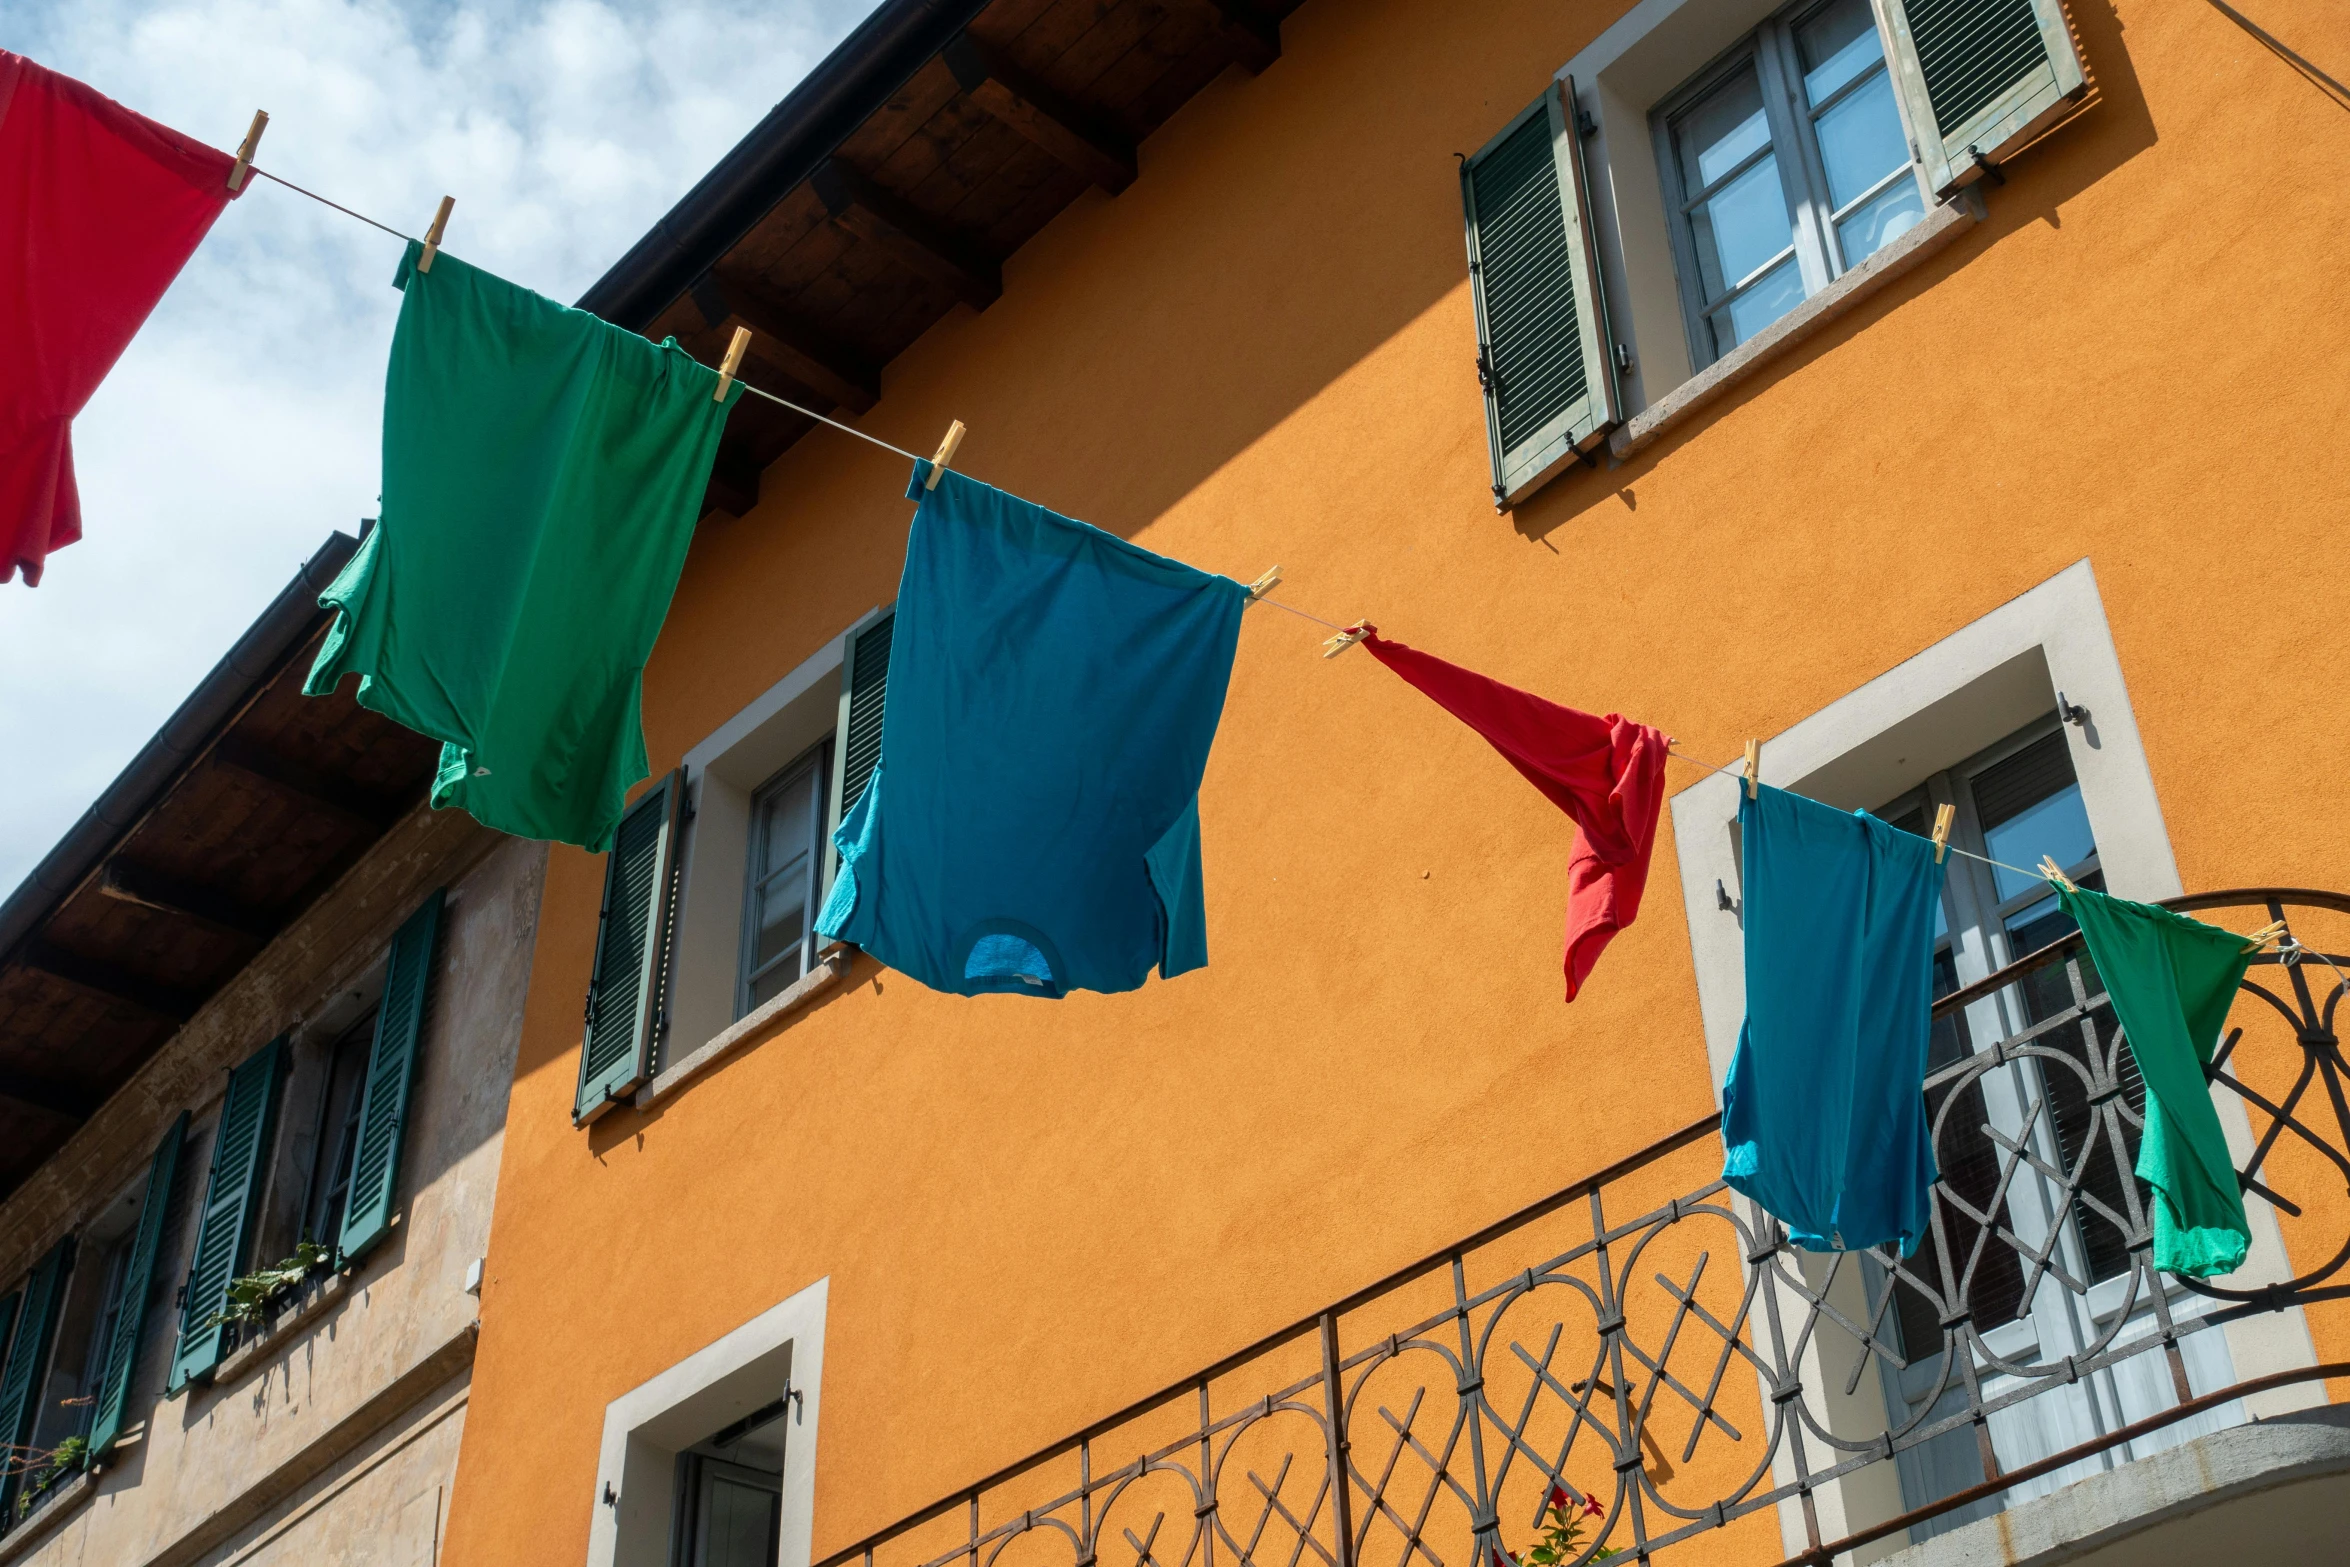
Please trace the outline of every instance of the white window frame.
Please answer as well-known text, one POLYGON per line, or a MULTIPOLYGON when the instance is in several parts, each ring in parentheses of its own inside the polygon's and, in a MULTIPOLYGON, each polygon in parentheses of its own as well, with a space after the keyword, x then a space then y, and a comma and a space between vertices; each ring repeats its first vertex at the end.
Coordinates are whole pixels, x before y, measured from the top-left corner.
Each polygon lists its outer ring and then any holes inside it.
POLYGON ((606 1407, 594 1489, 587 1567, 668 1567, 678 1453, 781 1396, 787 1387, 794 1396, 781 1417, 789 1423, 784 1446, 778 1567, 807 1567, 811 1560, 825 1318, 829 1278, 819 1280, 613 1400, 606 1407))
MULTIPOLYGON (((858 618, 686 752, 683 760, 690 816, 685 833, 669 1002, 672 1024, 661 1061, 664 1071, 727 1032, 742 1014, 741 961, 753 792, 792 760, 833 737, 838 715, 840 674, 848 638, 882 612, 875 608, 858 618)), ((837 826, 828 796, 825 834, 837 826)))
MULTIPOLYGON (((2142 902, 2178 896, 2184 891, 2091 563, 2085 558, 1930 646, 1761 744, 1761 779, 1841 808, 1875 808, 1992 745, 2055 706, 2056 693, 2088 713, 2086 725, 2063 729, 2111 893, 2142 902)), ((1670 813, 1701 1014, 1717 1102, 1745 1014, 1743 940, 1737 916, 1720 905, 1742 899, 1734 830, 1741 784, 1735 776, 1710 774, 1672 796, 1670 813)), ((2230 1323, 2220 1330, 2237 1380, 2317 1364, 2306 1320, 2298 1309, 2230 1323)), ((1903 1510, 1887 1465, 1874 1467, 1816 1492, 1822 1534, 1834 1538, 1903 1510)), ((2257 1283, 2290 1277, 2279 1229, 2265 1202, 2247 1202, 2253 1244, 2240 1278, 2257 1283)), ((2323 1391, 2304 1383, 2243 1400, 2248 1415, 2263 1418, 2323 1402, 2323 1391)), ((2233 1095, 2214 1101, 2236 1158, 2247 1157, 2253 1144, 2247 1115, 2233 1095)), ((1807 1387, 1844 1386, 1815 1341, 1801 1369, 1807 1387)), ((1824 1414, 1831 1422, 1882 1420, 1882 1397, 1864 1386, 1865 1401, 1824 1414)), ((1805 1545, 1803 1513, 1791 1502, 1781 1507, 1782 1534, 1791 1553, 1805 1545)))
MULTIPOLYGON (((1556 73, 1574 82, 1584 128, 1593 238, 1617 361, 1619 396, 1626 425, 1610 438, 1611 449, 1632 450, 1648 411, 1669 412, 1675 392, 1707 368, 1694 357, 1692 325, 1680 280, 1686 268, 1676 257, 1677 185, 1668 155, 1660 162, 1654 113, 1787 8, 1788 0, 1639 0, 1556 73)), ((1979 204, 1937 207, 1929 191, 1926 223, 1882 248, 1871 261, 1904 266, 1961 232, 1946 214, 1969 221, 1980 216, 1979 204), (1909 250, 1915 236, 1918 253, 1897 263, 1892 253, 1909 250)), ((1897 98, 1915 163, 1916 136, 1905 99, 1897 98)), ((1789 315, 1804 314, 1823 290, 1807 289, 1813 297, 1789 315)), ((1872 4, 1883 37, 1883 10, 1872 4)), ((1859 271, 1885 271, 1865 262, 1859 271)))
MULTIPOLYGON (((1667 202, 1669 238, 1685 316, 1685 328, 1692 369, 1704 369, 1731 350, 1715 350, 1709 317, 1725 309, 1740 290, 1738 283, 1709 307, 1688 215, 1693 196, 1686 190, 1672 140, 1672 120, 1750 63, 1755 66, 1771 136, 1770 150, 1791 208, 1791 246, 1807 300, 1849 270, 1835 224, 1909 178, 1927 211, 1934 207, 1905 117, 1901 122, 1910 160, 1839 209, 1833 206, 1815 127, 1817 120, 1860 88, 1867 76, 1846 84, 1816 109, 1804 102, 1797 29, 1834 0, 1799 0, 1772 13, 1737 43, 1657 103, 1649 117, 1657 168, 1667 202)), ((1898 111, 1904 113, 1881 17, 1868 7, 1885 59, 1874 69, 1884 75, 1898 111)), ((1783 251, 1754 274, 1758 278, 1784 259, 1783 251)))

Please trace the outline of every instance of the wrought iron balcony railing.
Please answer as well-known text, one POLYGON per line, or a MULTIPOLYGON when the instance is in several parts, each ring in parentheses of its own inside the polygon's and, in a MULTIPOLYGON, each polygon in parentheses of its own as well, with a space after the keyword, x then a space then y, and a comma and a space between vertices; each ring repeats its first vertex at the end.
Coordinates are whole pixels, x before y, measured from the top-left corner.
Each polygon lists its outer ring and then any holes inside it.
POLYGON ((2073 934, 1936 1003, 1937 1060, 1925 1087, 1940 1168, 1931 1234, 1913 1254, 1808 1254, 1718 1180, 1718 1116, 1699 1123, 825 1559, 821 1567, 1509 1567, 1536 1542, 1554 1485, 1604 1507, 1562 1567, 1619 1551, 1641 1561, 1713 1530, 1754 1531, 1740 1555, 1817 1562, 1904 1530, 1920 1537, 2108 1463, 2243 1417, 2243 1399, 2350 1372, 2334 1363, 2239 1378, 2233 1362, 2307 1360, 2272 1350, 2288 1313, 2350 1296, 2350 1081, 2334 1026, 2350 952, 2350 896, 2268 888, 2175 899, 2180 910, 2240 912, 2245 927, 2283 918, 2302 945, 2259 958, 2240 990, 2210 1078, 2237 1151, 2255 1245, 2235 1276, 2177 1280, 2152 1268, 2147 1189, 2133 1175, 2144 1093, 2080 937, 2073 934))

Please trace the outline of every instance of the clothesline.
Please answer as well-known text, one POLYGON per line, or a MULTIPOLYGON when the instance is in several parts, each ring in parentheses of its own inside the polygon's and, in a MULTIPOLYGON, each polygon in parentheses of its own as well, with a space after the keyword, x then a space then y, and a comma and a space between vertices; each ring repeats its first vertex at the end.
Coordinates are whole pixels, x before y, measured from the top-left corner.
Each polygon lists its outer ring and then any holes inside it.
MULTIPOLYGON (((913 462, 925 461, 921 455, 738 378, 745 391, 913 462)), ((400 239, 413 241, 414 237, 254 165, 251 172, 400 239)), ((2020 867, 1949 844, 1946 852, 2053 884, 2056 880, 2043 869, 2020 867)), ((1251 602, 1261 602, 1342 635, 1355 629, 1259 594, 1251 602)), ((1668 755, 1711 772, 1743 780, 1743 773, 1735 768, 1711 764, 1675 749, 1668 749, 1668 755)))
MULTIPOLYGON (((2054 884, 2054 878, 2041 869, 2020 867, 1963 849, 1955 844, 1945 844, 1946 851, 1987 865, 2009 870, 2054 884)), ((1709 772, 1725 775, 1744 781, 1744 774, 1739 768, 1711 764, 1673 748, 1667 753, 1672 757, 1700 767, 1709 772)))
MULTIPOLYGON (((751 383, 738 375, 736 379, 746 392, 852 436, 912 462, 924 461, 921 455, 751 383)), ((414 242, 414 237, 255 165, 250 172, 397 238, 414 242)), ((1349 629, 1305 611, 1260 595, 1254 599, 1339 633, 1349 629)))
POLYGON ((414 237, 345 206, 254 165, 249 173, 270 180, 286 188, 393 236, 405 240, 413 240, 414 237))
MULTIPOLYGON (((913 462, 926 460, 920 455, 858 428, 759 387, 737 376, 745 391, 913 462)), ((416 242, 414 237, 253 164, 251 172, 396 238, 416 242)), ((1349 628, 1260 594, 1253 599, 1341 634, 1349 628)))

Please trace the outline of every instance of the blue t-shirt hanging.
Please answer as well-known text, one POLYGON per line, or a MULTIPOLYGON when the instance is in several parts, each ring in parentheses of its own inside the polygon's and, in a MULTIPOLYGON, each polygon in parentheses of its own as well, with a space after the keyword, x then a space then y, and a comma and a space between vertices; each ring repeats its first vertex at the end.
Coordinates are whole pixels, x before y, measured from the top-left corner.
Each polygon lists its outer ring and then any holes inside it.
POLYGON ((879 765, 836 836, 842 868, 817 922, 820 935, 857 944, 888 966, 943 992, 1060 996, 1074 989, 1115 992, 1138 988, 1154 965, 1167 978, 1207 963, 1196 796, 1224 701, 1248 590, 949 471, 934 491, 922 488, 931 465, 918 462, 907 496, 918 501, 898 597, 879 765))
POLYGON ((1741 789, 1742 907, 1747 1013, 1723 1096, 1724 1180, 1788 1225, 1796 1244, 1817 1251, 1896 1245, 1907 1256, 1926 1230, 1936 1166, 1922 1093, 1928 1054, 1936 917, 1945 875, 1929 840, 1893 828, 1866 812, 1846 813, 1764 785, 1755 799, 1741 789))

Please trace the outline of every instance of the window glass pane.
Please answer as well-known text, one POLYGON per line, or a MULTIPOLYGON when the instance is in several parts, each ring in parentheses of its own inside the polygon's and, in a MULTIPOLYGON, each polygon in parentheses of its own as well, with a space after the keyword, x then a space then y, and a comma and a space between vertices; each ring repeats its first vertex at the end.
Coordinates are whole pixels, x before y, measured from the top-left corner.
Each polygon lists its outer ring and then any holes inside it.
POLYGON ((338 1238, 344 1214, 344 1205, 355 1160, 364 1077, 373 1041, 375 1015, 372 1011, 335 1041, 318 1117, 320 1141, 316 1149, 302 1224, 303 1237, 331 1244, 338 1238))
MULTIPOLYGON (((1971 1038, 1963 1009, 1937 1019, 1931 1025, 1928 1065, 1929 1074, 1963 1060, 1972 1051, 1971 1038)), ((1948 943, 1941 943, 1935 951, 1932 970, 1933 1000, 1937 1002, 1960 989, 1953 950, 1948 943)))
POLYGON ((1915 226, 1924 216, 1923 200, 1914 178, 1904 178, 1838 222, 1838 238, 1846 266, 1859 264, 1888 242, 1915 226))
POLYGON ((1839 88, 1883 60, 1882 47, 1867 0, 1837 0, 1803 23, 1796 32, 1805 75, 1804 85, 1808 104, 1815 108, 1839 88))
POLYGON ((754 961, 753 1002, 765 1001, 799 978, 801 950, 806 934, 806 862, 804 858, 794 871, 769 883, 759 898, 759 925, 754 961))
POLYGON ((1750 63, 1679 117, 1674 130, 1682 166, 1684 199, 1693 198, 1731 172, 1746 158, 1769 144, 1770 138, 1756 69, 1750 63))
POLYGON ((1724 352, 1758 333, 1800 303, 1804 297, 1801 274, 1792 257, 1711 318, 1717 353, 1724 352))
POLYGON ((1840 210, 1896 170, 1907 167, 1911 158, 1895 104, 1891 77, 1881 69, 1873 77, 1813 121, 1829 186, 1831 206, 1840 210))
POLYGON ((752 919, 749 965, 750 1005, 770 999, 801 977, 813 912, 810 906, 815 860, 817 815, 824 769, 812 764, 800 768, 759 796, 754 808, 752 919))
POLYGON ((1793 234, 1776 160, 1768 157, 1726 184, 1719 192, 1691 212, 1691 220, 1706 300, 1716 300, 1789 248, 1793 234))
MULTIPOLYGON (((2044 854, 2068 869, 2095 854, 2095 845, 2077 784, 2071 783, 1985 832, 1988 856, 2005 864, 1992 868, 2001 902, 2045 884, 2041 879, 2007 867, 2035 867, 2044 854)), ((2030 948, 2018 948, 2018 957, 2030 948)))

